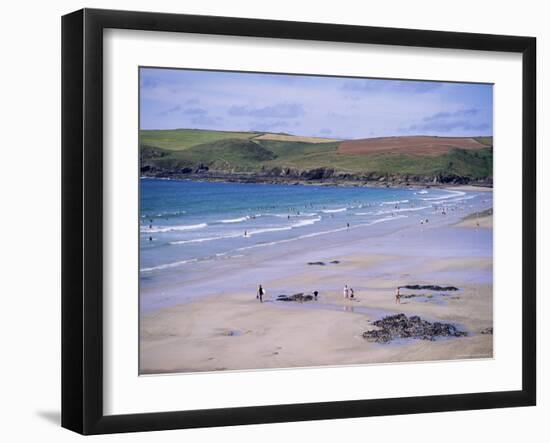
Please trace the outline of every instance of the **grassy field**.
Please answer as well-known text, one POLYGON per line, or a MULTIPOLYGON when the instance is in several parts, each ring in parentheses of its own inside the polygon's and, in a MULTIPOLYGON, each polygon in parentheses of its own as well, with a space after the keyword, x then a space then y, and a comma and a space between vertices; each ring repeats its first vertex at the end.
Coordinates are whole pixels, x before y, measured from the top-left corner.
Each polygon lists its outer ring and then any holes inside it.
POLYGON ((140 145, 145 145, 175 151, 186 149, 196 145, 203 144, 225 139, 249 139, 261 135, 261 133, 247 132, 211 131, 192 129, 177 129, 173 130, 140 130, 140 145))
POLYGON ((476 150, 452 149, 441 155, 409 155, 402 149, 397 153, 384 153, 364 155, 347 155, 338 151, 340 141, 320 142, 306 142, 303 137, 290 138, 276 134, 272 138, 256 132, 231 132, 188 130, 175 130, 173 131, 141 131, 140 136, 142 166, 150 166, 171 170, 178 170, 204 165, 211 169, 230 173, 241 172, 255 172, 277 168, 288 168, 298 171, 304 171, 321 168, 332 169, 339 173, 348 173, 354 175, 402 175, 432 177, 440 175, 454 175, 476 180, 492 178, 493 151, 491 137, 481 137, 476 139, 488 147, 476 150))

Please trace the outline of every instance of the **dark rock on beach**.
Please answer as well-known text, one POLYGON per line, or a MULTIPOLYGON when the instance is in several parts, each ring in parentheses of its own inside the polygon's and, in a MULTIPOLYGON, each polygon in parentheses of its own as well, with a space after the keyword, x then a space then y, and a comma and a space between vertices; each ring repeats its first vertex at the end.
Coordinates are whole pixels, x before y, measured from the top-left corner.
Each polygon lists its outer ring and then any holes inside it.
POLYGON ((309 262, 306 264, 311 265, 317 265, 324 266, 325 264, 325 262, 319 261, 317 262, 309 262))
POLYGON ((451 286, 428 285, 427 285, 407 285, 399 287, 402 288, 413 290, 421 290, 442 291, 457 291, 458 289, 457 287, 451 286))
POLYGON ((493 327, 489 327, 480 331, 481 334, 484 335, 493 335, 493 327))
POLYGON ((286 301, 284 302, 293 301, 297 301, 301 302, 306 301, 310 301, 314 299, 314 296, 310 294, 297 293, 297 294, 290 295, 286 295, 282 294, 277 296, 277 301, 286 301))
POLYGON ((410 338, 434 341, 437 337, 459 337, 468 335, 465 331, 460 331, 452 324, 437 322, 431 323, 416 316, 407 317, 404 313, 394 315, 385 317, 372 323, 372 324, 380 329, 369 330, 363 333, 363 337, 369 341, 379 343, 388 343, 393 340, 397 339, 410 338))

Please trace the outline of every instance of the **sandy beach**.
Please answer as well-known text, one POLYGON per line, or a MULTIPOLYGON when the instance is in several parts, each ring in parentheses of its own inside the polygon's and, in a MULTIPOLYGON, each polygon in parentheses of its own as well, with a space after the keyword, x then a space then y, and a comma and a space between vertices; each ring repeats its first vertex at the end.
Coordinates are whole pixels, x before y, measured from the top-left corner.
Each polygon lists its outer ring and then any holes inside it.
MULTIPOLYGON (((371 364, 391 362, 491 358, 493 353, 492 222, 492 215, 475 217, 463 216, 435 221, 429 224, 402 227, 379 237, 363 237, 360 229, 352 236, 345 233, 330 239, 316 238, 274 255, 256 256, 252 264, 250 257, 236 258, 225 271, 222 266, 217 273, 209 272, 208 285, 210 293, 165 307, 142 312, 140 320, 140 370, 142 374, 371 364), (384 317, 401 313, 409 316, 419 316, 425 321, 450 323, 468 335, 461 337, 445 337, 434 340, 400 339, 384 344, 363 339, 363 332, 378 329, 371 323, 384 317), (458 289, 451 293, 402 289, 400 303, 395 302, 396 287, 407 285, 452 285, 458 289), (309 293, 319 290, 319 299, 302 302, 277 300, 278 294, 309 293), (245 269, 253 268, 267 291, 262 304, 256 298, 257 281, 245 269), (343 284, 349 284, 356 291, 354 300, 343 298, 343 284), (269 268, 278 271, 262 272, 269 268)), ((181 282, 172 281, 171 292, 186 291, 181 282)))

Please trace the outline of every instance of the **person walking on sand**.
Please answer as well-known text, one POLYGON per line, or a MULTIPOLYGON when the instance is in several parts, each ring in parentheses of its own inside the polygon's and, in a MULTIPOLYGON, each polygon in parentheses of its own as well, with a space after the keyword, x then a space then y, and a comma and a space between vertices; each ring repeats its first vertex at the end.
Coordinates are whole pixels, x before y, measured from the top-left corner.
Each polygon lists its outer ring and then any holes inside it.
POLYGON ((316 289, 315 291, 313 291, 314 298, 316 301, 318 296, 318 292, 316 289))
POLYGON ((397 287, 397 290, 395 296, 396 304, 400 304, 401 295, 400 292, 400 287, 397 287))
POLYGON ((343 292, 345 298, 348 299, 349 297, 349 289, 347 285, 347 283, 344 287, 343 292))
POLYGON ((349 293, 350 291, 350 299, 354 299, 354 292, 353 288, 350 288, 349 293))
POLYGON ((265 291, 261 284, 260 284, 258 288, 257 295, 257 299, 259 299, 262 304, 263 302, 263 296, 265 295, 265 291))

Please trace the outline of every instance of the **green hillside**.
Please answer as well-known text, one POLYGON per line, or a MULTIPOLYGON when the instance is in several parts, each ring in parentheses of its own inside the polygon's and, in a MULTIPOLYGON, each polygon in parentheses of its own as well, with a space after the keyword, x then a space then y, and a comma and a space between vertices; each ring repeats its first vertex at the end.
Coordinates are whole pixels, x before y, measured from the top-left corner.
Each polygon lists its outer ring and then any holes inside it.
POLYGON ((195 172, 198 169, 230 174, 247 173, 257 173, 279 175, 281 170, 289 170, 291 176, 302 176, 309 171, 321 169, 329 171, 324 176, 352 178, 403 177, 413 180, 431 180, 435 177, 457 177, 466 181, 490 181, 492 177, 493 152, 492 145, 492 137, 477 137, 478 141, 488 147, 476 150, 452 149, 444 154, 426 156, 388 153, 364 155, 346 155, 337 151, 340 142, 332 142, 311 143, 300 141, 259 140, 255 138, 263 134, 256 132, 229 132, 181 129, 166 131, 140 131, 141 162, 142 172, 158 176, 195 172))
POLYGON ((192 129, 177 129, 173 130, 140 130, 140 145, 147 145, 169 150, 181 150, 186 149, 195 145, 208 143, 225 139, 249 139, 262 133, 246 132, 216 131, 211 131, 192 129))

